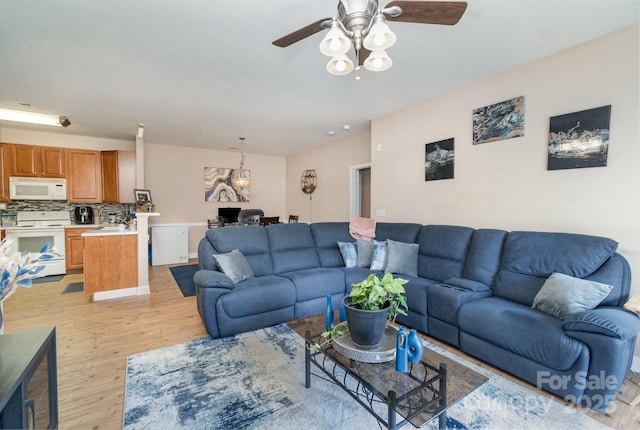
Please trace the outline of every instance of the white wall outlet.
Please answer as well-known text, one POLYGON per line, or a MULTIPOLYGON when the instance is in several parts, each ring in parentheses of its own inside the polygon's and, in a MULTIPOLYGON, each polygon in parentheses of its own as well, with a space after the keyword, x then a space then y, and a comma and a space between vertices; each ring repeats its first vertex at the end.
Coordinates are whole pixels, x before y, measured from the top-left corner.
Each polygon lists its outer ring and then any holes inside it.
POLYGON ((376 152, 381 152, 382 150, 382 144, 377 144, 376 147, 376 152))
POLYGON ((385 209, 376 209, 376 216, 379 217, 384 217, 385 215, 385 209))

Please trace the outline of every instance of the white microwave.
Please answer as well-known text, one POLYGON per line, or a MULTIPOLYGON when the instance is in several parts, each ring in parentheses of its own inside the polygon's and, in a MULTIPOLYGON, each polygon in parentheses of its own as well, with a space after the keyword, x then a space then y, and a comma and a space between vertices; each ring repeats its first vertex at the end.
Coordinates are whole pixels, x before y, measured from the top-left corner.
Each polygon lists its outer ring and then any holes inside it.
POLYGON ((66 179, 60 178, 42 178, 20 177, 9 177, 10 189, 10 199, 15 200, 67 200, 67 183, 66 179))

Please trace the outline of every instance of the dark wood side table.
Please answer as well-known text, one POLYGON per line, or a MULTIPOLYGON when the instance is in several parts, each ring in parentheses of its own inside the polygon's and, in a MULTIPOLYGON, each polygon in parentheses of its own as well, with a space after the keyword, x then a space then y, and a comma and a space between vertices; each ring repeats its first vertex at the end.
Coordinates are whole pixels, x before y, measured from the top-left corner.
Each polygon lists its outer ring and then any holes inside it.
POLYGON ((46 327, 22 332, 0 335, 0 429, 39 428, 56 429, 58 424, 57 374, 56 353, 56 338, 55 327, 46 327))

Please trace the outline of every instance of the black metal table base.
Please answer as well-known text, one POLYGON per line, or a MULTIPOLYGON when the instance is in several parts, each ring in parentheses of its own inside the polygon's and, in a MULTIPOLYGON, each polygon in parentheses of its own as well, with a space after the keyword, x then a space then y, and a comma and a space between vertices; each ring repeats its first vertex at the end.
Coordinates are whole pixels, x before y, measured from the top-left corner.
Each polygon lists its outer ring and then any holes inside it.
POLYGON ((311 375, 324 379, 340 387, 363 407, 384 427, 390 429, 395 429, 411 423, 412 419, 426 411, 432 414, 425 422, 438 416, 439 422, 439 429, 446 429, 446 364, 440 364, 439 368, 435 368, 423 362, 419 363, 425 368, 423 379, 419 379, 410 373, 406 376, 416 382, 416 387, 404 393, 397 393, 394 389, 383 393, 376 389, 358 375, 355 362, 350 359, 350 367, 330 356, 332 346, 313 352, 310 347, 314 344, 308 329, 305 333, 305 388, 311 388, 311 375), (311 369, 313 363, 323 374, 312 373, 311 369), (396 415, 401 408, 403 420, 397 423, 396 415))

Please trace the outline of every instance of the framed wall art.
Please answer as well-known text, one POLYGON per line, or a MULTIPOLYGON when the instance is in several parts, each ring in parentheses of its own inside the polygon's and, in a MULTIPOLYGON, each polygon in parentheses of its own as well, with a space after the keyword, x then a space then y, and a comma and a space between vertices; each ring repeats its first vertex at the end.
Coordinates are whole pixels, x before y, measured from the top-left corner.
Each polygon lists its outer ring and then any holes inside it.
POLYGON ((607 165, 609 141, 611 105, 591 109, 553 117, 550 118, 549 127, 548 162, 547 170, 554 170, 593 167, 603 167, 607 165))
POLYGON ((204 175, 205 185, 205 201, 226 202, 249 202, 250 191, 250 187, 244 188, 238 188, 233 185, 232 181, 232 177, 235 169, 214 167, 205 167, 204 175))
POLYGON ((524 136, 525 100, 524 96, 515 98, 473 110, 473 145, 489 142, 507 139, 524 136))
POLYGON ((425 181, 429 181, 445 179, 452 179, 454 176, 454 138, 450 138, 448 139, 430 143, 425 145, 425 181))

